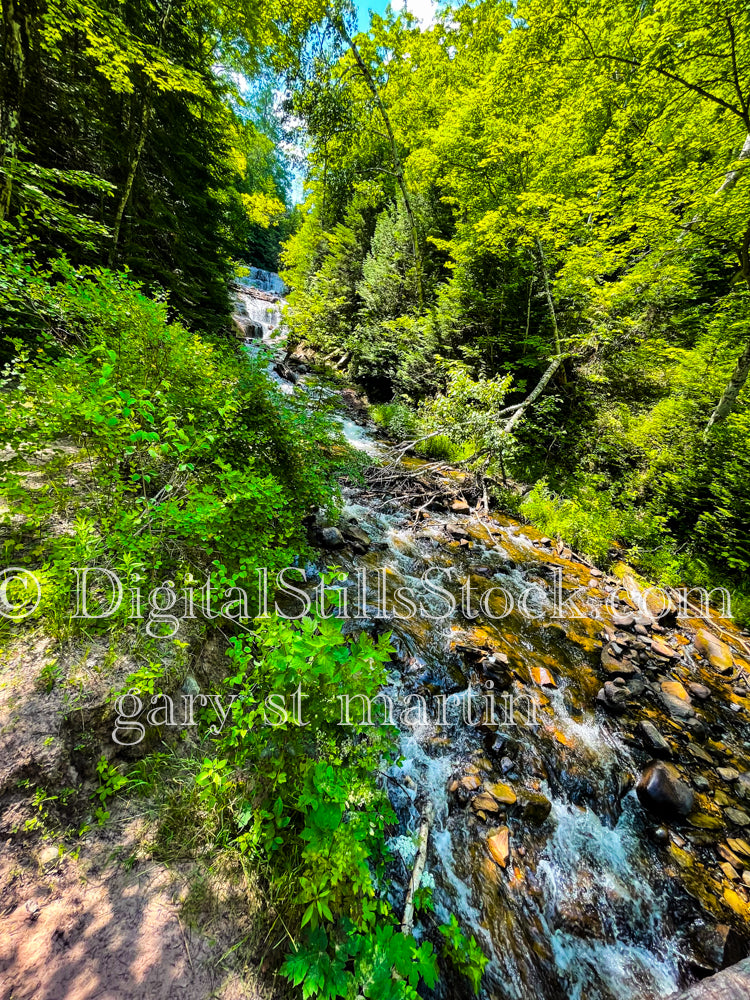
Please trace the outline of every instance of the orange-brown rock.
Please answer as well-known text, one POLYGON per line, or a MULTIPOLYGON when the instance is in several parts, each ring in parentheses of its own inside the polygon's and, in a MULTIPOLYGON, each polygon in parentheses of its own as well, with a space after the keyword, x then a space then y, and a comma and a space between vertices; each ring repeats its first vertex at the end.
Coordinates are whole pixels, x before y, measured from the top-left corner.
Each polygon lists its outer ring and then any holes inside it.
POLYGON ((501 827, 487 838, 487 845, 491 855, 495 862, 503 868, 506 867, 510 854, 509 839, 509 831, 508 827, 501 827))

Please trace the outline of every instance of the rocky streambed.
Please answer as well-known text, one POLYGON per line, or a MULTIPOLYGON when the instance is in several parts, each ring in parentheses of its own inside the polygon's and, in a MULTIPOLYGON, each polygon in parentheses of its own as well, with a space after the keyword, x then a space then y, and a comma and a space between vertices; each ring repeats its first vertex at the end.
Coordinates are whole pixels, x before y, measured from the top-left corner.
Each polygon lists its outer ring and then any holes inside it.
MULTIPOLYGON (((395 883, 404 889, 416 851, 415 835, 425 814, 431 817, 427 870, 436 905, 435 924, 454 912, 466 933, 474 933, 490 960, 481 989, 486 997, 557 1000, 656 1000, 740 960, 750 952, 750 649, 745 633, 690 601, 679 607, 670 595, 648 593, 648 585, 623 563, 605 573, 558 541, 487 509, 471 477, 405 456, 395 459, 358 408, 350 406, 343 425, 352 443, 411 475, 429 477, 433 496, 426 508, 421 494, 350 486, 341 521, 317 525, 317 540, 328 552, 319 565, 334 563, 348 569, 352 583, 365 571, 369 603, 385 600, 388 613, 365 619, 364 628, 392 631, 399 655, 386 692, 396 705, 425 703, 426 711, 398 717, 403 761, 384 778, 401 823, 393 838, 395 883), (442 572, 441 585, 455 600, 455 613, 439 617, 447 598, 426 594, 436 616, 404 615, 398 589, 419 592, 426 571, 442 572), (511 723, 502 717, 511 697, 523 709, 511 723), (472 603, 462 604, 468 580, 472 603)), ((445 996, 472 995, 464 979, 443 986, 445 996)))

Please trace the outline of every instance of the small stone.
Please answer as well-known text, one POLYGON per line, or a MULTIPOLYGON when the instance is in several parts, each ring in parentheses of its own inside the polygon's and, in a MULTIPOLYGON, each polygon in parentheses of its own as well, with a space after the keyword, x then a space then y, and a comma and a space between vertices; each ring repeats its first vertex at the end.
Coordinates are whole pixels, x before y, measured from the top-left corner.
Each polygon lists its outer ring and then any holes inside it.
POLYGON ((614 653, 613 647, 620 648, 615 643, 611 642, 602 648, 601 657, 601 664, 604 670, 611 676, 619 676, 628 677, 634 675, 637 671, 637 667, 628 659, 620 657, 614 653))
POLYGON ((654 831, 654 835, 657 840, 661 842, 668 842, 669 838, 669 832, 667 828, 663 826, 660 826, 654 831))
POLYGON ((698 775, 693 778, 693 783, 696 789, 701 792, 707 792, 710 788, 710 783, 706 777, 701 775, 698 775))
POLYGON ((501 764, 501 770, 503 774, 508 773, 513 768, 514 764, 512 760, 506 756, 501 759, 500 766, 501 764))
POLYGON ((725 793, 721 789, 717 789, 714 795, 714 801, 718 806, 723 807, 731 806, 733 800, 725 793))
POLYGON ((459 783, 459 787, 466 791, 473 791, 479 788, 481 784, 480 778, 475 774, 469 774, 460 779, 459 783))
POLYGON ((492 795, 482 792, 475 797, 472 801, 472 807, 476 813, 480 811, 491 813, 499 811, 499 805, 492 795))
POLYGON ((750 815, 741 810, 732 807, 724 809, 724 814, 729 821, 734 825, 743 827, 750 825, 750 815))
POLYGON ((517 795, 510 785, 501 782, 485 785, 487 790, 494 798, 499 803, 505 805, 512 805, 516 803, 517 799, 517 795))
POLYGON ((739 773, 735 768, 729 767, 718 767, 717 772, 719 776, 723 781, 728 782, 736 781, 739 777, 739 773))
POLYGON ((750 845, 744 839, 738 838, 730 838, 727 842, 729 848, 737 854, 750 861, 750 845))
POLYGON ((537 685, 541 687, 549 687, 556 688, 557 685, 551 673, 545 667, 531 667, 532 678, 537 685))
POLYGON ((745 865, 741 862, 739 858, 727 845, 719 844, 717 847, 717 851, 721 858, 729 863, 738 870, 741 870, 745 865))
POLYGON ((507 864, 510 854, 509 841, 509 831, 508 827, 501 827, 487 838, 487 843, 491 856, 500 867, 505 868, 507 864))
POLYGON ((730 705, 730 709, 734 712, 737 713, 741 711, 743 707, 739 704, 734 702, 730 705))
POLYGON ((524 789, 519 792, 518 798, 522 809, 523 819, 534 825, 540 825, 546 820, 550 813, 551 809, 551 803, 549 799, 541 793, 524 789))
POLYGON ((58 863, 60 859, 60 853, 58 848, 50 845, 42 849, 39 854, 39 863, 45 868, 50 867, 58 863))
POLYGON ((667 757, 671 755, 671 748, 668 742, 661 734, 653 723, 647 720, 643 720, 636 726, 636 731, 644 748, 651 752, 654 756, 661 757, 667 757))
POLYGON ((732 881, 737 881, 740 877, 737 871, 727 862, 722 862, 719 866, 726 877, 732 881))
POLYGON ((704 701, 711 697, 710 689, 704 685, 694 682, 689 684, 688 685, 688 690, 691 695, 699 700, 704 701))
POLYGON ((200 687, 197 681, 192 675, 188 674, 185 678, 181 687, 181 690, 186 696, 195 698, 196 696, 200 694, 200 687))
POLYGON ((653 653, 662 657, 672 659, 680 659, 680 653, 658 640, 652 640, 651 649, 653 653))
POLYGON ((467 513, 470 511, 470 507, 468 503, 463 500, 455 500, 451 505, 451 510, 458 513, 467 513))
POLYGON ((540 539, 540 545, 547 547, 551 546, 552 544, 552 540, 548 537, 544 537, 540 539))
POLYGON ((661 690, 660 697, 662 702, 670 715, 680 718, 688 717, 694 715, 695 711, 692 707, 688 693, 679 681, 668 680, 661 683, 661 690))

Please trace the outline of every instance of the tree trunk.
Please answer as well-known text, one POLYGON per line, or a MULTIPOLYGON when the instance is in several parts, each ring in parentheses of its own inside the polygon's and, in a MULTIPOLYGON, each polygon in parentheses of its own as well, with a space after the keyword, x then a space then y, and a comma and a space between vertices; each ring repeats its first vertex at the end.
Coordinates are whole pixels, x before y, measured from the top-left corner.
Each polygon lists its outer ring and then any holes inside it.
MULTIPOLYGON (((135 179, 145 145, 152 111, 152 84, 148 83, 145 87, 138 140, 129 162, 127 176, 120 193, 113 223, 112 239, 108 256, 108 263, 110 267, 114 266, 116 259, 122 223, 127 205, 130 199, 135 179)), ((163 45, 164 37, 172 6, 172 0, 167 0, 159 25, 157 47, 160 51, 163 45)))
POLYGON ((127 176, 120 193, 113 223, 112 234, 112 239, 108 256, 108 265, 113 268, 116 259, 122 223, 125 211, 131 195, 133 186, 145 144, 151 112, 151 102, 147 91, 142 112, 140 131, 138 141, 129 162, 127 176))
MULTIPOLYGON (((704 444, 708 442, 712 428, 725 420, 734 407, 737 399, 747 380, 750 370, 750 339, 748 339, 744 349, 737 361, 734 371, 725 389, 719 402, 712 413, 703 433, 704 444)), ((747 226, 739 253, 740 258, 741 272, 750 290, 750 225, 747 226)))
POLYGON ((21 110, 26 84, 26 57, 24 35, 28 44, 28 20, 11 0, 2 0, 3 32, 4 92, 2 96, 1 124, 3 148, 0 163, 2 170, 2 186, 0 190, 0 222, 9 216, 18 151, 21 117, 21 110))
MULTIPOLYGON (((556 314, 547 276, 545 259, 541 242, 537 236, 536 241, 545 293, 553 326, 553 331, 555 351, 556 356, 562 353, 556 314)), ((563 383, 566 381, 564 364, 561 368, 561 379, 563 383)))
POLYGON ((518 407, 507 422, 502 433, 508 434, 522 417, 525 411, 542 393, 550 381, 562 364, 562 358, 559 354, 549 365, 538 384, 529 396, 518 407))
POLYGON ((395 177, 401 191, 410 226, 416 274, 417 293, 420 307, 424 307, 424 301, 418 235, 414 212, 406 183, 395 137, 387 111, 381 98, 376 84, 353 39, 349 34, 343 21, 336 18, 333 23, 350 49, 360 71, 375 101, 387 132, 390 145, 395 177))

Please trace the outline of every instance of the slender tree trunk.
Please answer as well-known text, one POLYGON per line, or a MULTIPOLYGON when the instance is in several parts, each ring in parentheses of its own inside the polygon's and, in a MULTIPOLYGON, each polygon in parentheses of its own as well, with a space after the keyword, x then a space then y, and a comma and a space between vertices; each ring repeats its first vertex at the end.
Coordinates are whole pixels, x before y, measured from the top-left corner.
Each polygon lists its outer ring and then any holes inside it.
POLYGON ((410 226, 415 267, 418 298, 420 307, 424 307, 424 300, 418 234, 413 208, 404 176, 402 164, 390 119, 376 84, 353 39, 349 34, 343 21, 334 17, 333 23, 350 49, 360 71, 375 101, 387 132, 390 145, 395 177, 401 191, 410 226))
POLYGON ((558 355, 550 364, 537 385, 527 398, 518 407, 508 420, 503 430, 504 435, 510 433, 514 427, 519 421, 528 407, 536 401, 542 393, 549 382, 558 370, 562 364, 562 357, 558 355))
MULTIPOLYGON (((549 285, 543 248, 541 242, 537 236, 536 242, 545 294, 552 322, 555 354, 560 355, 562 351, 555 308, 549 285)), ((565 369, 564 364, 561 367, 561 379, 563 383, 566 382, 565 369)))
MULTIPOLYGON (((113 222, 112 239, 108 256, 108 263, 111 268, 116 260, 121 229, 125 211, 131 196, 135 179, 144 149, 153 108, 152 99, 153 89, 150 83, 146 84, 141 114, 138 140, 128 163, 128 170, 125 181, 120 192, 113 222)), ((167 25, 169 20, 173 0, 167 0, 159 25, 157 48, 161 50, 167 25)))
POLYGON ((149 94, 147 89, 142 112, 138 141, 128 164, 128 170, 125 181, 120 191, 112 229, 112 239, 108 256, 108 263, 110 267, 114 266, 116 260, 123 218, 130 198, 146 140, 151 113, 151 103, 149 94))
MULTIPOLYGON (((750 373, 750 337, 742 353, 738 359, 733 373, 725 388, 721 398, 711 415, 703 433, 704 443, 708 443, 712 429, 718 424, 723 422, 734 408, 738 397, 744 386, 750 373)), ((750 291, 750 223, 744 235, 739 254, 742 274, 750 291)))
POLYGON ((24 37, 28 43, 28 20, 14 0, 2 0, 3 26, 3 43, 4 81, 1 115, 3 149, 0 164, 3 176, 0 191, 0 221, 8 217, 10 210, 14 178, 17 161, 21 119, 21 110, 26 84, 26 55, 24 37))

